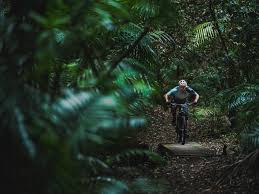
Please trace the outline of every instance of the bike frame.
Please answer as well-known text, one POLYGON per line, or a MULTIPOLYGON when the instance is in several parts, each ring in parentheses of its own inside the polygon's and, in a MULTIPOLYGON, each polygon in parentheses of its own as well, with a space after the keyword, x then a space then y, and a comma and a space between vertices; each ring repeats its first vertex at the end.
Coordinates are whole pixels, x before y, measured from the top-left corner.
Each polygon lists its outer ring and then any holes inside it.
POLYGON ((183 108, 187 106, 193 104, 191 103, 179 104, 175 103, 171 103, 171 106, 179 106, 180 108, 180 109, 177 113, 176 118, 176 122, 177 136, 177 140, 179 137, 179 140, 182 144, 183 146, 185 143, 186 136, 187 122, 187 117, 186 112, 183 111, 183 108), (179 136, 180 134, 180 138, 179 136))

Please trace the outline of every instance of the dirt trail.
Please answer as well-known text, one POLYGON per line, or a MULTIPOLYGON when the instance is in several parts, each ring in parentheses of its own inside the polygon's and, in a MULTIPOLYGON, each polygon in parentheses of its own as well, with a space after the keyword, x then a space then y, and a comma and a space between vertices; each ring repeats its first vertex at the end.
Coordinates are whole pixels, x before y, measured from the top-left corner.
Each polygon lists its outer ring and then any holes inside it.
MULTIPOLYGON (((154 169, 147 169, 144 173, 154 178, 160 178, 165 179, 169 182, 171 193, 255 193, 254 189, 248 184, 243 184, 244 180, 242 178, 233 179, 230 185, 229 181, 218 187, 212 190, 211 189, 225 169, 224 167, 232 163, 237 159, 237 155, 232 151, 239 147, 229 140, 222 139, 213 139, 199 138, 198 134, 200 129, 196 127, 196 123, 192 123, 190 118, 189 131, 190 136, 188 141, 195 141, 215 150, 219 156, 213 157, 177 157, 167 156, 168 163, 162 167, 157 167, 154 169), (223 149, 223 144, 228 145, 228 156, 220 156, 223 149)), ((140 132, 138 136, 138 141, 143 144, 147 144, 152 150, 156 151, 159 144, 162 143, 176 143, 175 132, 170 122, 171 118, 170 112, 166 112, 159 107, 158 106, 151 115, 151 126, 144 131, 140 132)))

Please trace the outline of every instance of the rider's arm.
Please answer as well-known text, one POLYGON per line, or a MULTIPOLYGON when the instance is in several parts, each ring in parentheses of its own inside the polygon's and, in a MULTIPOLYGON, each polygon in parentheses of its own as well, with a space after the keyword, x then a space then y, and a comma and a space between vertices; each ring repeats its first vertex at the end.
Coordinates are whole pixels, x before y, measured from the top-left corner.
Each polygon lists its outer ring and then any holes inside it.
POLYGON ((199 98, 199 95, 196 91, 195 96, 195 98, 193 102, 196 103, 197 103, 199 98))
POLYGON ((190 94, 195 96, 195 100, 194 98, 193 103, 197 103, 199 98, 199 94, 190 87, 188 86, 187 90, 190 94))
POLYGON ((169 102, 169 98, 168 100, 169 95, 167 93, 164 95, 166 102, 169 102))
POLYGON ((169 96, 174 96, 177 91, 177 87, 176 87, 172 89, 164 95, 166 102, 169 102, 169 96))

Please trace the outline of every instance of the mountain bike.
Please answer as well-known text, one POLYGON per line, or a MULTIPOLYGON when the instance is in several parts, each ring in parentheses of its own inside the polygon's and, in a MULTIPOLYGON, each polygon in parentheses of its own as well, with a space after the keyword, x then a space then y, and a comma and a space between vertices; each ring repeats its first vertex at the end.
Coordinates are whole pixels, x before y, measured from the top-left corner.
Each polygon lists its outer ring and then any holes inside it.
POLYGON ((185 144, 187 133, 187 112, 183 110, 186 108, 188 108, 187 106, 191 105, 192 103, 179 104, 175 103, 171 103, 171 107, 176 106, 180 107, 179 108, 178 112, 177 110, 176 121, 176 128, 178 143, 181 143, 183 145, 185 144))

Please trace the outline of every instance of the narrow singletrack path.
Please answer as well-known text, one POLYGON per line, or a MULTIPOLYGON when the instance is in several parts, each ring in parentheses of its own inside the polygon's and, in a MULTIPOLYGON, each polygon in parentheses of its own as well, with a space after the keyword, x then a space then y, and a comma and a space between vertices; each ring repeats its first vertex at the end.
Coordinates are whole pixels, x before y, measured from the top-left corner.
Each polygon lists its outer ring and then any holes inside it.
MULTIPOLYGON (((201 134, 198 124, 193 122, 191 117, 189 120, 189 133, 190 137, 186 141, 195 141, 213 150, 218 154, 214 157, 185 157, 167 156, 167 164, 164 166, 151 169, 147 174, 153 178, 158 178, 165 179, 169 182, 171 193, 250 193, 250 188, 249 184, 243 184, 244 180, 242 178, 233 179, 231 183, 228 180, 218 187, 214 187, 216 182, 224 171, 226 166, 236 161, 238 156, 233 150, 237 149, 238 145, 230 140, 222 138, 218 139, 209 139, 205 137, 202 137, 198 134, 201 134), (227 147, 227 155, 221 155, 225 144, 227 147)), ((151 118, 149 127, 138 134, 138 142, 142 144, 148 145, 151 150, 157 151, 160 143, 175 143, 176 141, 175 131, 171 124, 171 115, 168 111, 164 111, 161 107, 157 107, 152 113, 149 113, 151 118)))

